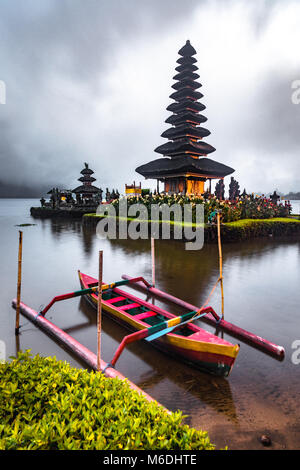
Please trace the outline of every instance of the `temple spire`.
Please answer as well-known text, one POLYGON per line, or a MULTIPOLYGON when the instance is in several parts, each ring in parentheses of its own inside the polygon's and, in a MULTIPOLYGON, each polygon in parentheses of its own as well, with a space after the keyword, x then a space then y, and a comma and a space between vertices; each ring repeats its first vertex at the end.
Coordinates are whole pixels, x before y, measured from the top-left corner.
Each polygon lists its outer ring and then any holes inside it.
POLYGON ((161 145, 155 149, 156 152, 172 158, 186 155, 190 155, 197 159, 200 156, 205 156, 215 151, 214 147, 201 140, 211 134, 210 131, 201 125, 207 121, 207 118, 201 113, 206 107, 198 101, 204 96, 198 90, 202 85, 197 81, 200 76, 195 73, 195 68, 194 64, 196 60, 193 56, 197 53, 188 39, 185 44, 178 52, 181 57, 177 62, 181 63, 183 67, 180 71, 174 78, 177 82, 171 86, 176 91, 169 96, 176 102, 168 106, 167 110, 174 113, 167 118, 165 122, 173 126, 163 133, 162 137, 166 138, 170 141, 161 145))
POLYGON ((216 148, 202 140, 210 135, 210 131, 202 125, 208 121, 203 112, 207 107, 200 101, 204 95, 199 91, 203 85, 198 81, 199 77, 197 64, 196 51, 188 39, 185 44, 178 52, 179 56, 175 70, 177 74, 172 78, 176 81, 172 86, 173 91, 170 97, 173 101, 166 109, 172 113, 165 122, 171 126, 160 135, 168 140, 154 150, 163 156, 135 169, 146 178, 153 178, 165 183, 165 192, 171 194, 175 193, 194 194, 201 195, 204 191, 204 184, 207 180, 211 188, 211 179, 221 179, 234 172, 232 168, 207 158, 207 155, 213 153, 216 148))
POLYGON ((94 172, 91 168, 90 170, 88 163, 84 163, 84 167, 82 171, 80 172, 82 176, 77 180, 82 183, 82 185, 77 187, 71 191, 77 195, 75 196, 79 195, 83 198, 90 198, 94 196, 95 195, 102 194, 103 191, 99 188, 92 185, 92 183, 96 181, 96 179, 92 176, 94 172))

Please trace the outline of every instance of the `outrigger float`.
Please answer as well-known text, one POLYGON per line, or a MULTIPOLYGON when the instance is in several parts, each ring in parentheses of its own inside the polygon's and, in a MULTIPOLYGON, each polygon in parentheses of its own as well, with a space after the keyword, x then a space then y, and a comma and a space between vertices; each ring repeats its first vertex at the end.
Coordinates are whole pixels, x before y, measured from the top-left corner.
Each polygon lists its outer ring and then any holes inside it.
MULTIPOLYGON (((44 316, 21 301, 19 305, 20 311, 24 316, 48 335, 53 338, 62 346, 76 356, 76 358, 85 363, 90 368, 96 371, 99 370, 99 367, 97 355, 49 320, 44 316)), ((158 402, 156 400, 132 382, 118 371, 116 370, 103 360, 101 358, 100 363, 100 370, 105 376, 112 379, 117 378, 122 381, 126 380, 130 388, 135 391, 144 396, 145 399, 150 402, 158 402)), ((18 304, 17 299, 13 299, 12 306, 16 309, 18 304)), ((170 413, 164 406, 158 403, 166 412, 170 413)))

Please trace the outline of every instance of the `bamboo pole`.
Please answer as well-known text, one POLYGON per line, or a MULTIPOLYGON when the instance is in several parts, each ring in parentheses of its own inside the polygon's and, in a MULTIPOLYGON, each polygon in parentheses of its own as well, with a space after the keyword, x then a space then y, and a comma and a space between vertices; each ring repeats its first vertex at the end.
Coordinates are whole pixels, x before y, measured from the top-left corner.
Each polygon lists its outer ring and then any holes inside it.
POLYGON ((97 369, 100 373, 101 369, 101 341, 102 311, 102 292, 103 270, 103 251, 99 251, 99 268, 98 289, 98 298, 97 319, 97 369))
POLYGON ((18 262, 18 268, 17 289, 17 295, 16 314, 15 335, 19 335, 20 323, 20 310, 21 290, 21 285, 22 265, 22 250, 23 236, 23 232, 19 230, 19 241, 18 262))
POLYGON ((220 212, 217 212, 217 223, 218 239, 219 259, 219 270, 220 274, 219 275, 221 290, 222 313, 222 319, 224 319, 224 299, 223 280, 223 266, 222 268, 223 261, 222 252, 221 239, 220 220, 220 212))
POLYGON ((152 286, 155 287, 155 242, 153 236, 151 239, 151 248, 152 266, 152 286))

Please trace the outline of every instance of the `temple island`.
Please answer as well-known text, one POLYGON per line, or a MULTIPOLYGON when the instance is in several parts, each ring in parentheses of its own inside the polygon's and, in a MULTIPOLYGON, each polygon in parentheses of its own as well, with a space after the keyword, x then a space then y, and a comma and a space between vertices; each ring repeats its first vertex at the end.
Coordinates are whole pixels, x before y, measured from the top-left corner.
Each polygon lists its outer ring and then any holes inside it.
POLYGON ((177 73, 173 78, 176 82, 171 86, 175 91, 169 96, 174 102, 167 107, 167 111, 173 112, 171 116, 164 121, 172 126, 160 135, 169 141, 157 147, 154 151, 164 156, 136 168, 136 172, 148 179, 157 179, 157 192, 159 192, 159 182, 164 183, 164 192, 168 194, 182 193, 188 195, 202 195, 205 191, 205 182, 208 181, 207 192, 211 193, 211 183, 213 179, 223 180, 225 176, 232 174, 235 169, 206 157, 215 151, 214 147, 203 140, 210 135, 210 131, 202 126, 208 119, 201 113, 207 108, 199 101, 204 95, 198 90, 202 85, 196 80, 200 78, 197 72, 197 66, 196 51, 188 40, 185 45, 178 52, 180 57, 177 61, 178 65, 175 69, 177 73))
POLYGON ((89 166, 88 163, 85 163, 78 181, 82 184, 74 189, 65 189, 53 188, 46 194, 49 195, 49 202, 43 196, 40 201, 41 203, 41 207, 33 207, 29 210, 32 216, 40 217, 63 216, 81 217, 83 214, 96 212, 98 205, 102 203, 107 203, 120 197, 118 190, 109 191, 106 187, 105 200, 103 202, 103 190, 93 185, 96 180, 93 176, 94 172, 89 166))

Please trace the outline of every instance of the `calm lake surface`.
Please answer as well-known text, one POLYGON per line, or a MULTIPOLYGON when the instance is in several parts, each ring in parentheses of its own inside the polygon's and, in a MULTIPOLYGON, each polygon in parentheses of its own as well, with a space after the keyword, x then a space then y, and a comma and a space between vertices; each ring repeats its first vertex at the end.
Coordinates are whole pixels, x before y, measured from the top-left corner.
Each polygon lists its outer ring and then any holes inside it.
MULTIPOLYGON (((225 334, 224 338, 234 343, 239 342, 241 347, 231 375, 226 379, 218 378, 202 373, 163 354, 143 342, 130 345, 123 353, 117 364, 118 370, 172 411, 182 410, 189 425, 208 431, 211 439, 219 448, 227 445, 232 449, 260 449, 259 437, 263 434, 271 436, 273 449, 300 449, 300 365, 293 364, 292 355, 300 359, 292 345, 295 340, 300 340, 300 239, 263 239, 237 244, 223 244, 225 307, 225 319, 284 347, 286 351, 285 359, 281 362, 225 334)), ((98 251, 104 250, 104 281, 109 282, 119 280, 124 273, 134 276, 141 275, 151 280, 150 241, 119 241, 99 240, 92 229, 83 229, 80 221, 32 219, 29 212, 31 206, 40 204, 38 200, 0 199, 1 281, 0 340, 5 342, 6 356, 15 355, 18 349, 31 349, 33 354, 50 355, 69 362, 76 367, 85 367, 26 319, 21 316, 21 333, 17 341, 14 334, 15 312, 11 307, 11 301, 16 295, 18 238, 18 231, 23 230, 23 255, 22 300, 37 310, 48 303, 55 295, 79 289, 77 269, 97 277, 98 251), (19 228, 17 224, 32 223, 37 225, 19 228)), ((216 245, 207 245, 200 251, 184 251, 184 243, 172 241, 156 241, 156 286, 199 307, 205 301, 218 276, 218 251, 216 245)), ((96 313, 83 299, 75 298, 55 305, 47 315, 49 319, 96 353, 96 313)), ((108 363, 127 331, 105 316, 103 321, 102 356, 108 363)), ((220 292, 216 290, 210 303, 216 311, 220 313, 220 292)), ((178 308, 155 300, 156 304, 179 314, 178 308)), ((214 328, 203 323, 203 327, 214 332, 214 328)))

